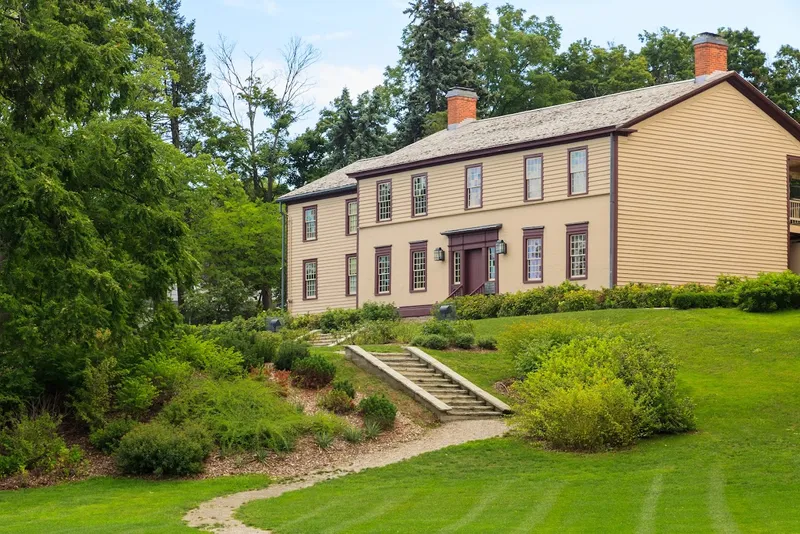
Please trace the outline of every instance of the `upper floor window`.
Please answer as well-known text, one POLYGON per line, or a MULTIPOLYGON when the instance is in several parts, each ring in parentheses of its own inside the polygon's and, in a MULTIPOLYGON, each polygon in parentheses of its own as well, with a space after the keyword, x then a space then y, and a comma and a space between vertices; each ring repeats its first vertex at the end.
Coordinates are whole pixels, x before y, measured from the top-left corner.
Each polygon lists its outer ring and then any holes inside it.
POLYGON ((316 299, 318 295, 317 288, 317 259, 309 260, 304 261, 304 299, 316 299))
POLYGON ((412 292, 425 291, 427 287, 427 241, 411 243, 410 247, 411 269, 411 282, 410 287, 412 292))
POLYGON ((588 148, 580 148, 578 149, 573 149, 569 151, 569 195, 576 195, 588 193, 588 148))
POLYGON ((376 267, 375 282, 375 289, 376 295, 387 295, 391 293, 391 246, 377 247, 375 252, 376 256, 375 263, 376 267))
POLYGON ((488 250, 488 270, 487 268, 488 276, 488 281, 495 281, 496 279, 497 268, 496 257, 496 251, 495 247, 489 247, 488 250))
POLYGON ((347 296, 353 296, 357 294, 357 256, 354 254, 346 255, 346 263, 347 277, 346 292, 347 296))
POLYGON ((478 208, 482 207, 482 166, 481 164, 466 167, 466 194, 465 205, 466 209, 478 208))
POLYGON ((588 277, 588 223, 575 224, 567 225, 567 252, 568 256, 567 275, 568 279, 584 279, 588 277))
POLYGON ((412 216, 422 216, 427 215, 428 205, 428 180, 426 174, 412 176, 413 211, 412 216))
POLYGON ((317 239, 317 206, 310 206, 303 209, 304 218, 303 237, 303 241, 311 241, 317 239))
POLYGON ((347 235, 353 235, 357 233, 358 229, 358 204, 357 199, 351 199, 346 202, 347 228, 347 235))
POLYGON ((528 228, 523 230, 523 235, 525 255, 524 266, 524 282, 543 282, 543 228, 528 228))
POLYGON ((525 158, 525 200, 541 200, 543 197, 543 155, 534 155, 525 158))
POLYGON ((378 221, 389 221, 392 217, 392 190, 391 181, 384 181, 382 182, 378 182, 377 187, 377 206, 378 212, 377 217, 378 221))

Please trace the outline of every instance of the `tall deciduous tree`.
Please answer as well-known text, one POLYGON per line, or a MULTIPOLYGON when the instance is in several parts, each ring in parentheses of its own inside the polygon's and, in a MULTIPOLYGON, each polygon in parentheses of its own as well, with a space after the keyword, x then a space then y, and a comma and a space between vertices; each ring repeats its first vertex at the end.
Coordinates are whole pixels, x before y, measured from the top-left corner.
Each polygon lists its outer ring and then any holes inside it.
POLYGON ((657 32, 643 31, 639 36, 639 40, 643 43, 641 53, 647 61, 648 69, 653 78, 655 84, 669 83, 694 78, 694 60, 692 38, 683 32, 665 27, 661 27, 657 32))

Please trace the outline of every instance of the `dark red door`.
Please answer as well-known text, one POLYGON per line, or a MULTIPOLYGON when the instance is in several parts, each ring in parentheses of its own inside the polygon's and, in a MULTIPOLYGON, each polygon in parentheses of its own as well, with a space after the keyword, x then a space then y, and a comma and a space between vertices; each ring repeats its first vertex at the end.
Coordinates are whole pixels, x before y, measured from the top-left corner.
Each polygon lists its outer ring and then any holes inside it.
POLYGON ((483 257, 483 249, 472 249, 465 251, 465 265, 466 269, 465 276, 465 294, 470 294, 486 282, 485 264, 483 257))

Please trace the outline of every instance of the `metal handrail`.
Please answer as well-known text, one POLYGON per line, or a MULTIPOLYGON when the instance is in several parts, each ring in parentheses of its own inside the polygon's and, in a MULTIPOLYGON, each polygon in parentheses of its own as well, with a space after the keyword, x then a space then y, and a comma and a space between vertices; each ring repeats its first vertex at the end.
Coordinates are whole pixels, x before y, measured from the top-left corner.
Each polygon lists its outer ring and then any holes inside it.
POLYGON ((482 294, 484 290, 486 283, 485 281, 483 284, 482 284, 468 295, 472 296, 478 294, 482 294))
POLYGON ((447 298, 446 300, 448 300, 454 297, 459 296, 463 296, 463 285, 459 285, 459 286, 455 288, 447 298))

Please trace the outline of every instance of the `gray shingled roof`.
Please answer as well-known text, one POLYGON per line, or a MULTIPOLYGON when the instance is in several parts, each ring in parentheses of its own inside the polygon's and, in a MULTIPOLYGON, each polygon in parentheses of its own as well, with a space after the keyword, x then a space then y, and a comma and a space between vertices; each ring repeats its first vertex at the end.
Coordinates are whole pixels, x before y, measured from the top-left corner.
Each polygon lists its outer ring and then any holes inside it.
POLYGON ((620 126, 675 100, 729 73, 717 72, 698 83, 694 79, 655 86, 523 112, 465 123, 452 130, 443 130, 385 156, 361 160, 281 197, 282 201, 355 185, 356 181, 347 175, 425 161, 439 158, 522 143, 532 142, 620 126))

